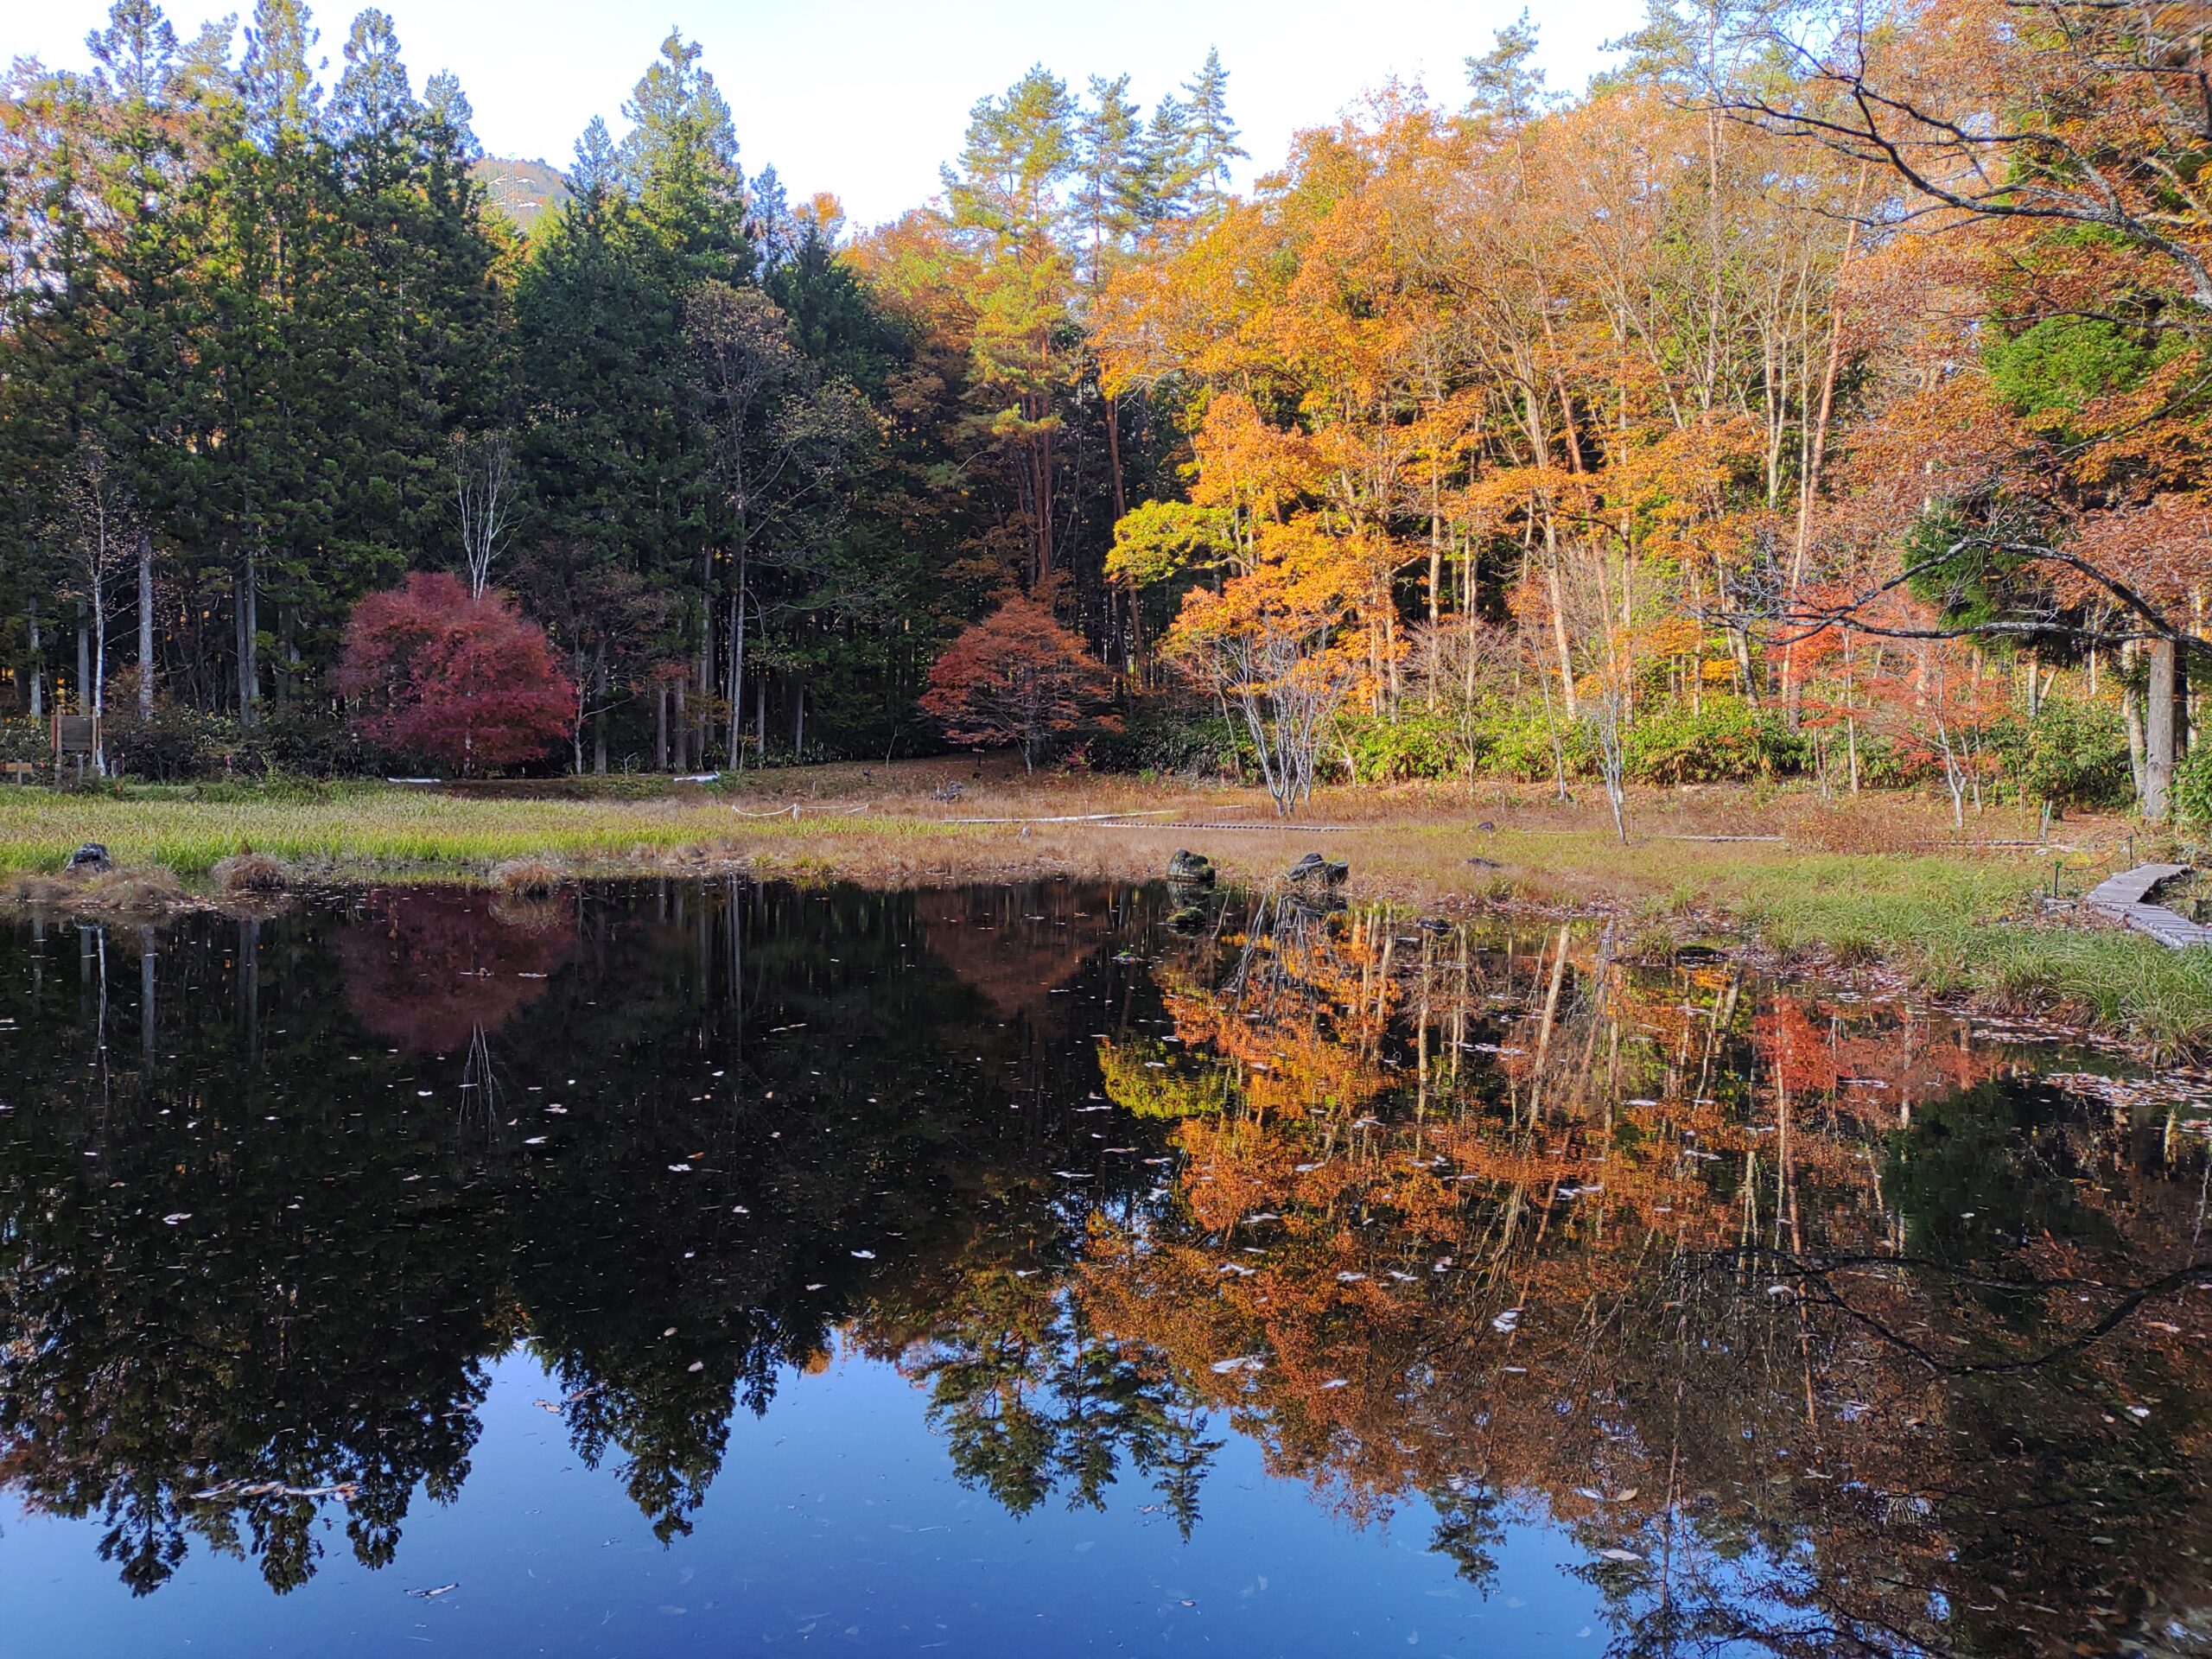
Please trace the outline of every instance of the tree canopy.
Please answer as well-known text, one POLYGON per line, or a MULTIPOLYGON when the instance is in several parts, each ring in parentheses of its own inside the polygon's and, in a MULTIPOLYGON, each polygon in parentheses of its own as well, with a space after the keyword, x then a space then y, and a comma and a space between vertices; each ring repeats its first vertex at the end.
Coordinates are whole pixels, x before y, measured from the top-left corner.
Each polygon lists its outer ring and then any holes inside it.
POLYGON ((1955 798, 2111 788, 2106 760, 2056 785, 2033 759, 2048 707, 2082 713, 2156 814, 2183 763, 2212 540, 2202 499, 2206 234, 2195 181, 2202 41, 2187 9, 1904 0, 1878 10, 1664 2, 1586 89, 1548 87, 1527 18, 1469 48, 1462 91, 1387 86, 1249 172, 1225 43, 1148 111, 1121 76, 1039 65, 976 101, 935 198, 884 226, 850 227, 834 195, 794 202, 692 41, 672 30, 617 116, 584 127, 561 205, 520 231, 488 204, 467 92, 451 73, 417 84, 388 16, 355 16, 325 85, 316 24, 298 0, 261 0, 245 27, 181 39, 151 0, 119 0, 78 68, 19 63, 1 91, 0 655, 17 717, 120 698, 138 721, 178 707, 234 724, 279 764, 309 766, 349 716, 334 671, 353 607, 413 574, 460 569, 517 596, 575 684, 566 764, 690 768, 912 750, 950 736, 923 702, 942 652, 1010 593, 1039 607, 1114 681, 1135 765, 1200 731, 1230 766, 1274 766, 1229 687, 1268 725, 1298 687, 1332 686, 1299 767, 1352 779, 1427 774, 1674 779, 1693 749, 1717 775, 1802 772, 1833 787, 1940 779, 1955 798), (1222 620, 1297 614, 1272 671, 1224 676, 1222 620))

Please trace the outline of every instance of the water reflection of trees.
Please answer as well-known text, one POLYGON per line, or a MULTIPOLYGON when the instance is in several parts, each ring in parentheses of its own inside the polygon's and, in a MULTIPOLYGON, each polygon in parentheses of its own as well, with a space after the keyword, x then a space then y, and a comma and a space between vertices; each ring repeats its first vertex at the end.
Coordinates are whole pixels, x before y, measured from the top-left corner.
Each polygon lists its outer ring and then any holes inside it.
POLYGON ((334 942, 349 1004, 365 1028, 410 1052, 444 1054, 486 1039, 543 995, 550 976, 569 957, 575 933, 572 896, 519 902, 474 889, 398 888, 369 893, 334 942))
MULTIPOLYGON (((1073 1256, 1089 1207, 1126 1204, 1151 1172, 1102 1154, 1074 1109, 1096 1090, 1088 1048, 995 1007, 928 957, 914 899, 805 894, 728 884, 595 895, 575 908, 552 943, 540 917, 523 939, 486 906, 369 905, 347 916, 307 909, 278 921, 182 923, 141 993, 71 933, 30 941, 0 992, 17 1076, 0 1116, 1 1297, 10 1339, 0 1353, 0 1478, 48 1510, 105 1520, 104 1550, 142 1592, 166 1580, 194 1537, 252 1559, 279 1590, 315 1571, 317 1510, 341 1503, 356 1558, 381 1565, 417 1491, 442 1501, 465 1479, 488 1361, 524 1338, 556 1377, 570 1440, 588 1461, 620 1454, 627 1489, 664 1537, 683 1530, 721 1462, 734 1405, 764 1410, 784 1375, 827 1350, 861 1309, 896 1304, 933 1270, 949 1293, 988 1236, 1019 1238, 1048 1261, 1073 1256), (376 1007, 397 931, 404 948, 454 966, 467 1017, 443 1056, 386 1046, 355 1012, 376 1007), (481 1131, 492 1098, 505 1114, 496 1146, 481 1131), (1090 1173, 1079 1205, 1056 1169, 1090 1173), (547 972, 518 996, 498 978, 547 972)), ((1119 1001, 1135 973, 1094 951, 1069 962, 1085 994, 1119 1001)), ((1127 895, 1091 889, 1099 939, 1126 919, 1127 895)))
POLYGON ((1605 938, 1561 932, 1486 950, 1357 914, 1325 922, 1267 911, 1162 973, 1177 1036, 1224 1059, 1211 1076, 1158 1048, 1128 1086, 1133 1108, 1183 1116, 1174 1212, 1096 1236, 1079 1275, 1093 1321, 1153 1355, 1267 1448, 1271 1465, 1357 1521, 1412 1505, 1433 1516, 1433 1543, 1482 1583, 1503 1519, 1541 1513, 1578 1536, 1626 1653, 1751 1644, 1779 1652, 1988 1650, 2205 1630, 2204 1373, 2197 1243, 2203 1163, 2193 1137, 2094 1110, 2024 1077, 2019 1050, 1846 996, 1768 997, 1729 969, 1642 970, 1612 960, 1605 938))
POLYGON ((1125 1479, 1188 1531, 1227 1425, 1353 1520, 1403 1516, 1479 1584, 1510 1524, 1541 1515, 1577 1538, 1625 1653, 1750 1644, 1779 1652, 1988 1650, 2203 1630, 2204 1314, 2192 1255, 2202 1222, 2202 1141, 2167 1110, 2037 1084, 2018 1044, 1838 993, 1777 996, 1731 969, 1625 964, 1602 934, 1436 935, 1370 914, 1232 905, 1194 937, 1160 932, 1139 894, 1059 886, 982 897, 807 894, 726 884, 643 887, 516 919, 478 903, 188 924, 156 961, 118 936, 53 934, 18 955, 0 996, 21 1083, 0 1117, 7 1345, 0 1358, 0 1479, 50 1510, 103 1519, 103 1550, 141 1591, 173 1573, 190 1540, 251 1557, 278 1589, 315 1570, 317 1512, 341 1504, 356 1558, 387 1561, 416 1491, 447 1500, 466 1478, 488 1361, 520 1339, 543 1362, 578 1455, 620 1461, 629 1494, 664 1539, 687 1529, 726 1457, 733 1420, 842 1344, 894 1362, 925 1390, 957 1475, 1019 1513, 1053 1502, 1097 1506, 1125 1479), (459 1041, 418 1046, 371 1022, 396 946, 450 967, 459 1041))

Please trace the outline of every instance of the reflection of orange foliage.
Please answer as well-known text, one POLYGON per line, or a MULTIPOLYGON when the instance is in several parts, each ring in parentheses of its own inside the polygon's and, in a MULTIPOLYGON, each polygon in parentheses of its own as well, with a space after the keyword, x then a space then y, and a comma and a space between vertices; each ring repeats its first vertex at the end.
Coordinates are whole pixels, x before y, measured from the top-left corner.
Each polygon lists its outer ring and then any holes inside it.
POLYGON ((923 903, 922 938, 926 949, 1003 1017, 1043 1022, 1050 1013, 1052 990, 1065 986, 1109 934, 1116 899, 1099 889, 1057 884, 1039 888, 968 889, 931 895, 923 903))
POLYGON ((410 1052, 448 1052, 465 1046, 476 1028, 493 1033, 545 991, 546 977, 568 959, 574 944, 572 899, 532 907, 527 927, 502 920, 490 895, 470 890, 424 888, 379 892, 371 896, 365 915, 342 930, 335 944, 350 1007, 368 1028, 410 1052))
MULTIPOLYGON (((1393 973, 1374 924, 1355 918, 1282 937, 1224 938, 1232 967, 1202 953, 1166 970, 1178 1033, 1217 1056, 1228 1084, 1223 1111, 1184 1121, 1175 1212, 1132 1226, 1096 1218, 1076 1292, 1089 1323, 1176 1376, 1264 1446, 1269 1465, 1360 1522, 1423 1501, 1445 1514, 1471 1493, 1545 1511, 1588 1545, 1669 1560, 1671 1596, 1749 1606, 1777 1593, 1801 1606, 1811 1573, 1821 1607, 1934 1646, 1928 1592, 1988 1609, 1986 1518, 2036 1501, 2035 1465, 1982 1457, 1974 1385, 1949 1386, 1891 1331, 1948 1361, 2023 1340, 1988 1305, 1898 1264, 1899 1224, 1881 1193, 1885 1136, 2005 1065, 2004 1052, 1887 1004, 1762 991, 1737 971, 1629 969, 1567 935, 1480 973, 1402 949, 1393 973), (1439 1059, 1438 1034, 1504 1004, 1499 1059, 1465 1069, 1439 1059)), ((2082 1196, 2129 1244, 2100 1268, 2082 1240, 2042 1236, 2005 1269, 2060 1281, 2036 1295, 2038 1349, 2094 1317, 2075 1286, 2173 1259, 2188 1183, 2143 1179, 2121 1135, 2078 1154, 2111 1173, 2082 1196)), ((2095 1424, 2101 1400, 2161 1389, 2177 1446, 2203 1441, 2179 1403, 2198 1367, 2171 1321, 2092 1347, 2051 1407, 2095 1424)), ((2065 1552, 2071 1525, 2116 1529, 2101 1506, 2009 1548, 2065 1552)), ((2051 1614, 2041 1637, 2072 1632, 2071 1615, 2051 1614)))

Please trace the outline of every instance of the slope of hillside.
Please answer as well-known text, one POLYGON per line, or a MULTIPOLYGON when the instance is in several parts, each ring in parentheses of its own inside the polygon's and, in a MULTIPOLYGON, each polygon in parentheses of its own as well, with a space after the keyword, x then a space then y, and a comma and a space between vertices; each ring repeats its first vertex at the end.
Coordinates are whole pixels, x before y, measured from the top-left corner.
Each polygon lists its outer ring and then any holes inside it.
POLYGON ((528 236, 569 200, 571 194, 561 172, 541 160, 486 157, 474 163, 474 175, 485 189, 489 203, 512 220, 528 236))

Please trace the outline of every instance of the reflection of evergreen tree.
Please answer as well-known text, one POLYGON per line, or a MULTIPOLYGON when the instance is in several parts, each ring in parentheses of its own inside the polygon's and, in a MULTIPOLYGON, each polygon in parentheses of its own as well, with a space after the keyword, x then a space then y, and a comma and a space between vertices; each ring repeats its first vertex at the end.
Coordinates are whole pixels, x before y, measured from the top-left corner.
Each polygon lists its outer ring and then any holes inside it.
POLYGON ((442 1148, 435 1120, 397 1104, 404 1066, 359 1044, 319 944, 328 918, 295 923, 281 953, 269 950, 266 925, 197 922, 183 927, 157 965, 154 1065, 126 1026, 143 1017, 143 980, 109 958, 49 937, 0 994, 19 1027, 13 1044, 25 1078, 0 1121, 0 1208, 10 1219, 0 1293, 12 1331, 39 1333, 0 1359, 0 1470, 60 1514, 102 1516, 111 1527, 102 1549, 139 1592, 156 1587, 182 1558, 188 1531, 257 1556, 272 1587, 290 1588, 314 1571, 315 1503, 280 1489, 358 1486, 346 1530, 358 1560, 387 1560, 416 1487, 450 1494, 463 1478, 484 1377, 477 1357, 502 1345, 512 1326, 484 1273, 489 1196, 442 1148), (328 1067, 333 1045, 362 1055, 359 1065, 328 1067), (51 993, 77 990, 77 1019, 51 993))
MULTIPOLYGON (((1090 1205, 1135 1203, 1134 1159, 1099 1160, 1073 1108, 1098 1082, 1086 1048, 1024 1020, 1007 1021, 925 950, 915 900, 728 886, 645 887, 587 899, 549 944, 543 914, 517 920, 442 895, 382 894, 348 917, 312 909, 271 919, 179 923, 153 967, 157 1020, 144 1033, 135 937, 52 930, 13 955, 0 1000, 19 1074, 0 1116, 0 1312, 21 1339, 0 1352, 0 1478, 55 1513, 103 1519, 102 1554, 142 1592, 166 1580, 196 1535, 210 1548, 253 1557, 273 1588, 291 1588, 316 1569, 318 1493, 342 1486, 349 1548, 368 1567, 391 1560, 416 1491, 448 1500, 465 1479, 489 1361, 524 1332, 555 1377, 576 1450, 592 1462, 619 1453, 632 1495, 664 1538, 684 1530, 722 1461, 734 1403, 765 1411, 784 1370, 808 1365, 847 1324, 932 1323, 976 1250, 1071 1262, 1090 1205), (397 948, 424 1015, 380 1007, 379 1027, 436 1032, 440 1001, 466 1004, 483 1052, 397 1053, 359 1024, 365 974, 384 988, 397 948), (525 995, 486 992, 484 970, 554 971, 525 995), (1098 1176, 1075 1202, 1052 1172, 1081 1163, 1098 1176), (485 1117, 486 1075, 512 1123, 485 1117)), ((1081 975, 1123 973, 1096 950, 1073 961, 1081 975)))
POLYGON ((1085 1326, 1078 1305, 1048 1281, 995 1274, 976 1280, 938 1326, 918 1372, 931 1382, 931 1421, 948 1436, 956 1475, 1016 1514, 1027 1514, 1055 1493, 1065 1493, 1068 1507, 1101 1510, 1125 1459, 1141 1473, 1156 1477, 1160 1491, 1185 1536, 1196 1521, 1198 1489, 1221 1442, 1203 1438, 1203 1421, 1164 1367, 1140 1363, 1133 1351, 1085 1326))
POLYGON ((1495 1582, 1498 1567, 1494 1551, 1504 1541, 1502 1495, 1462 1475, 1427 1495, 1437 1516, 1429 1548, 1451 1560, 1462 1579, 1487 1595, 1495 1582))

